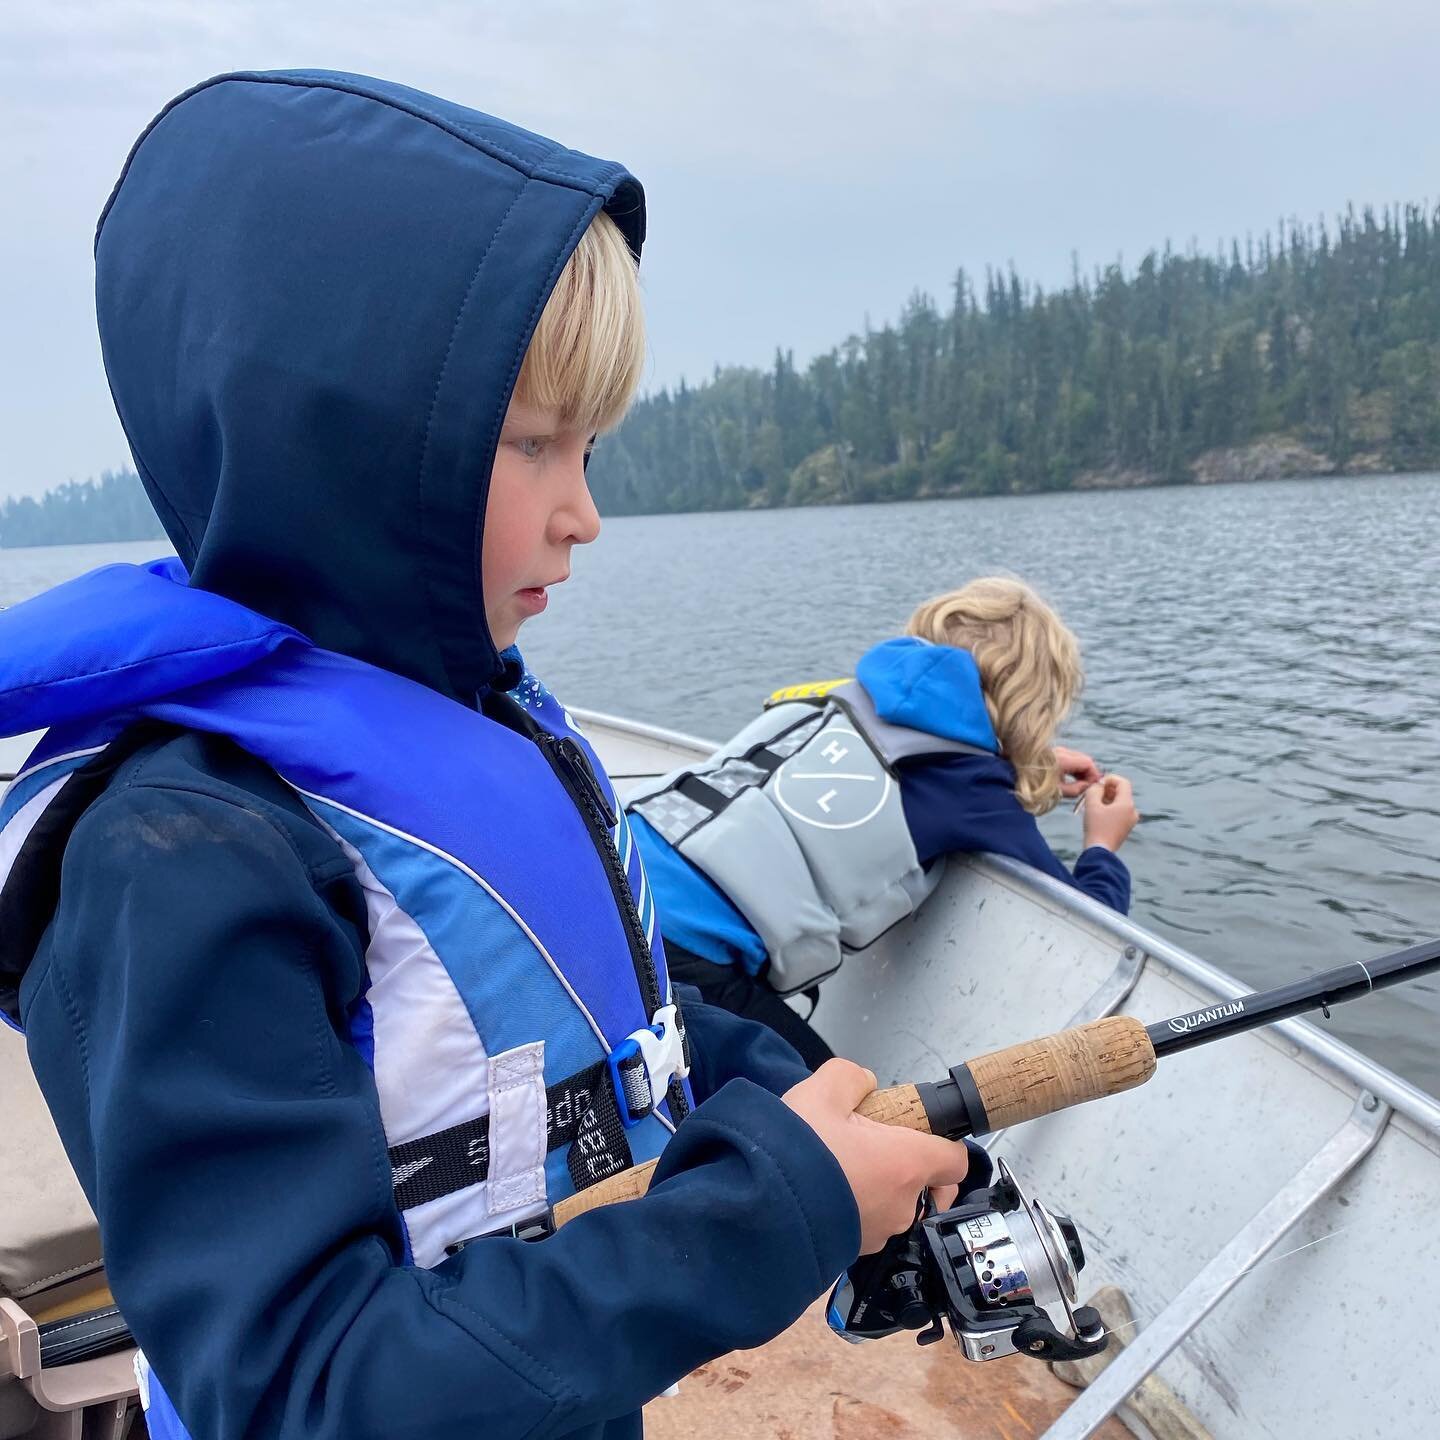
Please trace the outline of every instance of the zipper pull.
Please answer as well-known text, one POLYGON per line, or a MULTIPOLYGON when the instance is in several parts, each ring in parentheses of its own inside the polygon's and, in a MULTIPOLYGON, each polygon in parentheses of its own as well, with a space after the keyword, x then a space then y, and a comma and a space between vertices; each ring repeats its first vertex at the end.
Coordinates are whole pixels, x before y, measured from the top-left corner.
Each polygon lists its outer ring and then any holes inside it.
POLYGON ((615 826, 617 817, 608 797, 602 788, 585 754, 574 740, 568 737, 548 737, 553 745, 557 756, 579 786, 594 802, 610 828, 615 826))
POLYGON ((561 741, 561 746, 597 805, 608 826, 613 829, 617 822, 616 814, 607 795, 584 752, 572 738, 564 737, 561 741))

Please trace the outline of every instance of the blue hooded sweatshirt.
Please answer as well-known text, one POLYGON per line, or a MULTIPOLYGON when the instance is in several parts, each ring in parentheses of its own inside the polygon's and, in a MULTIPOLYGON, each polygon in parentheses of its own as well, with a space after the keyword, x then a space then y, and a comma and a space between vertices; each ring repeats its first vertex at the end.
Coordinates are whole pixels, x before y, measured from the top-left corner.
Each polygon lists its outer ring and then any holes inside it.
MULTIPOLYGON (((137 725, 67 783, 82 800, 55 834, 32 833, 0 896, 0 1003, 23 1019, 33 1066, 101 1230, 110 1281, 120 1307, 194 1439, 638 1436, 638 1406, 711 1357, 777 1334, 855 1257, 860 1230, 845 1176, 816 1135, 775 1097, 807 1072, 770 1032, 699 1005, 687 1006, 697 1106, 668 1147, 646 1198, 588 1214, 541 1243, 486 1239, 429 1270, 406 1264, 373 1076, 349 1038, 348 1016, 365 987, 366 899, 342 849, 271 770, 219 736, 137 725)), ((644 232, 643 192, 627 172, 467 109, 404 88, 351 76, 301 72, 219 77, 173 102, 134 148, 96 234, 97 301, 105 368, 140 474, 195 587, 223 594, 339 650, 470 704, 509 675, 485 625, 480 563, 487 483, 501 420, 539 311, 584 228, 605 207, 638 255, 644 232)), ((43 654, 47 632, 24 604, 0 616, 0 710, 11 734, 37 723, 4 656, 43 654)))
MULTIPOLYGON (((1088 847, 1078 858, 1072 874, 1057 857, 1015 795, 1015 770, 1003 757, 984 703, 978 667, 969 651, 904 636, 880 643, 860 658, 856 674, 884 720, 978 747, 990 753, 955 755, 903 764, 899 779, 904 814, 920 862, 926 866, 941 855, 958 852, 991 852, 1016 858, 1125 914, 1130 904, 1130 877, 1125 863, 1105 847, 1088 847)), ((758 973, 768 960, 762 940, 730 899, 637 814, 631 817, 663 920, 666 939, 709 961, 758 973)))

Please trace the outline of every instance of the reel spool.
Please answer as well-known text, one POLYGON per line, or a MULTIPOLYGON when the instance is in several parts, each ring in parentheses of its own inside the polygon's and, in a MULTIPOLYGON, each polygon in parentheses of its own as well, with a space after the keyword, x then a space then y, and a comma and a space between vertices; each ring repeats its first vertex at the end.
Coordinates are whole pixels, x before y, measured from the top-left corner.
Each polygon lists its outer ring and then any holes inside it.
POLYGON ((962 1205, 937 1213, 927 1195, 915 1225, 875 1255, 861 1257, 836 1286, 827 1309, 827 1321, 843 1338, 855 1342, 907 1330, 919 1331, 917 1342, 927 1345, 943 1338, 945 1318, 967 1360, 984 1361, 1019 1352, 1041 1360, 1076 1359, 1103 1351, 1108 1341, 1098 1311, 1078 1304, 1078 1273, 1086 1262, 1074 1222, 1027 1195, 1002 1159, 997 1182, 962 1205))

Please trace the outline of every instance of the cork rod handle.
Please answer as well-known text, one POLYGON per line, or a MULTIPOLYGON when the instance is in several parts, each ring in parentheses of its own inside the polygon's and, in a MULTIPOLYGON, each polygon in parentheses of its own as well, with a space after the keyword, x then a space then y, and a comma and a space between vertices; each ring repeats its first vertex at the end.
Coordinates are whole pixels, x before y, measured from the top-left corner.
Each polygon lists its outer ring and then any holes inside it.
POLYGON ((967 1066, 985 1110, 988 1130, 997 1130, 1099 1098, 1122 1092, 1146 1082, 1156 1069, 1156 1057, 1144 1024, 1130 1016, 1113 1016, 971 1059, 967 1066))
MULTIPOLYGON (((968 1069, 985 1111, 986 1130, 995 1130, 1135 1087, 1151 1077, 1157 1061, 1144 1025, 1131 1017, 1114 1016, 984 1055, 968 1062, 968 1069)), ((647 1190, 656 1162, 651 1161, 619 1173, 560 1202, 554 1209, 557 1226, 599 1206, 637 1198, 647 1190)), ((860 1114, 880 1122, 925 1132, 931 1127, 917 1087, 907 1084, 873 1092, 857 1107, 860 1114)))

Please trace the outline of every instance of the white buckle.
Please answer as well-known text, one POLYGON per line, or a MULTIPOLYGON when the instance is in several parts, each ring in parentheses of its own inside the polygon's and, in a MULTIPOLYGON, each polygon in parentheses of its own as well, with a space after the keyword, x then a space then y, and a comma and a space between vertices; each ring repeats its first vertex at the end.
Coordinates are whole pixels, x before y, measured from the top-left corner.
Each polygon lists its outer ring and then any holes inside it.
POLYGON ((657 1010, 652 1018, 651 1026, 634 1032, 630 1038, 636 1042, 645 1065, 654 1105, 658 1105, 666 1096, 672 1079, 688 1077, 689 1067, 685 1060, 683 1037, 678 1018, 677 1006, 672 1003, 657 1010))
POLYGON ((633 1032, 610 1052, 607 1062, 622 1125, 628 1130, 648 1118, 666 1097, 672 1079, 689 1075, 689 1067, 685 1060, 683 1034, 680 1027, 676 1005, 672 1003, 656 1011, 650 1026, 633 1032), (646 1092, 643 1101, 638 1093, 637 1058, 644 1071, 646 1092))

